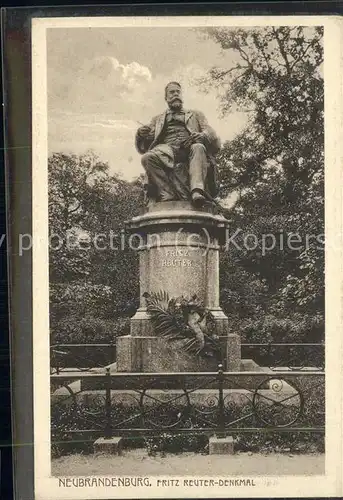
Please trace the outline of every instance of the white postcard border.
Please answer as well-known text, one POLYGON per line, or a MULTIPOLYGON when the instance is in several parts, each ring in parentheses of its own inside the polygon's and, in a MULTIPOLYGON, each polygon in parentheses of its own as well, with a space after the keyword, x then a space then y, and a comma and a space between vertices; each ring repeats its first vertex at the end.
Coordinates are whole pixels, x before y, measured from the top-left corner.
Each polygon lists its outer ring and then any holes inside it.
POLYGON ((34 398, 35 496, 36 500, 71 499, 131 498, 224 497, 320 497, 335 496, 343 493, 341 484, 342 452, 342 290, 342 170, 341 156, 342 126, 342 21, 338 17, 308 16, 267 16, 195 17, 126 17, 32 18, 32 119, 33 141, 32 147, 33 243, 33 332, 34 398), (197 488, 185 487, 169 489, 152 487, 102 488, 62 488, 58 486, 58 478, 51 476, 50 444, 49 331, 48 221, 47 134, 47 101, 46 30, 50 28, 160 26, 217 26, 324 25, 325 128, 325 202, 326 248, 325 256, 326 276, 326 473, 322 476, 259 476, 254 478, 257 487, 217 488, 197 488))

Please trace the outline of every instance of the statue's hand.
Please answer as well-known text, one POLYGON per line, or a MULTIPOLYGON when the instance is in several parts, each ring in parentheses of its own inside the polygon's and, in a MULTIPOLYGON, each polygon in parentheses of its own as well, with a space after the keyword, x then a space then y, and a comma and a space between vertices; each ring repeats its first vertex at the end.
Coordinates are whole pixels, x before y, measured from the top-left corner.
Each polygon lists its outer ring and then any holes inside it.
POLYGON ((205 140, 206 138, 205 134, 201 133, 194 132, 184 141, 183 146, 183 147, 188 148, 193 144, 198 143, 205 144, 205 140))
POLYGON ((192 143, 203 143, 205 139, 205 134, 203 133, 193 132, 195 133, 192 133, 190 137, 191 137, 192 143))
POLYGON ((145 126, 140 127, 137 132, 140 137, 145 138, 149 136, 151 132, 151 128, 147 125, 143 125, 145 126))

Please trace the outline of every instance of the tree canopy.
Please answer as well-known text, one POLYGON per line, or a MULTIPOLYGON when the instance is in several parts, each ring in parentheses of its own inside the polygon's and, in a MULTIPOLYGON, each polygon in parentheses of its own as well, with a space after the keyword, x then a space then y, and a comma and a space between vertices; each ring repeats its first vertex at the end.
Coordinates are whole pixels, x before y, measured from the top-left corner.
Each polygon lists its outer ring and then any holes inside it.
POLYGON ((108 165, 100 160, 94 152, 90 151, 82 155, 55 153, 49 157, 49 208, 51 325, 53 337, 57 339, 81 339, 85 323, 97 325, 98 332, 92 340, 108 340, 109 331, 108 320, 112 325, 112 338, 115 333, 118 318, 127 316, 133 313, 138 303, 138 284, 139 276, 137 256, 126 244, 126 236, 124 230, 124 222, 138 213, 142 204, 142 180, 139 178, 133 182, 127 182, 115 175, 110 175, 108 165))
POLYGON ((219 156, 222 197, 234 191, 238 193, 237 202, 232 209, 232 231, 241 229, 238 240, 243 249, 230 245, 229 256, 223 256, 222 290, 231 290, 223 294, 227 309, 252 318, 253 291, 246 295, 247 289, 255 291, 256 314, 260 314, 261 309, 273 311, 278 318, 297 312, 312 319, 316 327, 323 324, 324 304, 324 255, 323 248, 324 226, 324 91, 322 70, 323 60, 323 29, 298 26, 248 29, 212 28, 201 31, 203 36, 209 37, 219 44, 224 54, 230 54, 234 63, 229 67, 215 67, 199 82, 204 91, 216 88, 222 114, 229 116, 235 110, 245 111, 249 116, 247 126, 234 139, 225 143, 219 156), (276 241, 274 248, 263 254, 263 238, 272 234, 276 241), (247 235, 255 235, 258 239, 257 247, 250 250, 244 242, 247 235), (289 245, 288 240, 298 238, 298 245, 289 245), (244 309, 249 296, 251 308, 244 309))

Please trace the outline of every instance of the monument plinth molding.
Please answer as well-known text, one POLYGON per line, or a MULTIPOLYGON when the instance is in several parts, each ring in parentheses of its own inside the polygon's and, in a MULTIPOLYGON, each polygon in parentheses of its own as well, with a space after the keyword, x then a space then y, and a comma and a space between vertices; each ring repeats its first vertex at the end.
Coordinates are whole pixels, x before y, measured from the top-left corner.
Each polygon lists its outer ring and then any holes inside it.
POLYGON ((211 312, 214 318, 218 335, 222 337, 229 335, 228 319, 219 305, 219 248, 224 244, 228 222, 223 216, 196 209, 187 201, 173 201, 152 204, 144 215, 137 216, 127 223, 132 239, 139 252, 140 286, 140 305, 135 315, 131 318, 130 335, 118 338, 117 355, 117 371, 124 371, 203 371, 212 371, 217 369, 216 365, 208 359, 200 360, 193 355, 183 352, 180 343, 168 342, 156 336, 151 323, 143 294, 164 291, 172 298, 196 295, 211 312))

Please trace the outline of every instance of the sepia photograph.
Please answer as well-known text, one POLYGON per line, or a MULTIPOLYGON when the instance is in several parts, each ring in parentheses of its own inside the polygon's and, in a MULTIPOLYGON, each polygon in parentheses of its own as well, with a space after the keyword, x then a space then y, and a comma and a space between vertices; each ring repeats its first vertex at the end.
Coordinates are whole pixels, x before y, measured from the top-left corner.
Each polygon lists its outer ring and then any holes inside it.
MULTIPOLYGON (((319 481, 318 492, 338 491, 339 478, 328 474, 328 417, 325 369, 328 364, 326 246, 325 191, 327 179, 324 52, 324 42, 328 28, 316 18, 304 23, 284 17, 285 23, 215 17, 213 22, 181 18, 132 19, 131 25, 118 19, 40 19, 33 26, 33 102, 44 102, 34 107, 35 161, 33 189, 36 211, 36 235, 21 237, 22 253, 42 234, 36 256, 36 285, 45 295, 35 334, 35 392, 36 480, 38 485, 53 485, 50 498, 134 498, 286 495, 283 489, 289 482, 302 497, 319 481), (332 490, 323 490, 326 479, 332 490)), ((331 354, 336 342, 330 330, 331 354)))

